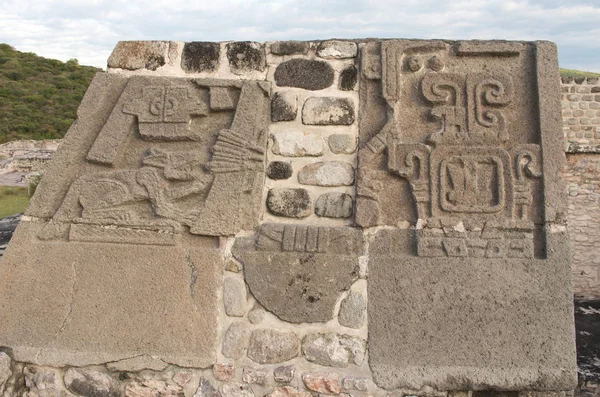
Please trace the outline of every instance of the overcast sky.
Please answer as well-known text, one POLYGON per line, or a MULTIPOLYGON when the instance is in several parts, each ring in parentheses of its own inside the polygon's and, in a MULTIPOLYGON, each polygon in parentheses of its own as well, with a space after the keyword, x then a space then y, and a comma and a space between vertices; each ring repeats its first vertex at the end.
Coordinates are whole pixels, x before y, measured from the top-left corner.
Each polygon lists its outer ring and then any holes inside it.
POLYGON ((116 43, 121 40, 179 40, 183 41, 270 40, 380 37, 470 39, 552 40, 559 45, 560 67, 600 72, 600 0, 544 0, 540 1, 482 0, 455 1, 449 0, 301 0, 207 0, 203 1, 181 0, 0 0, 0 42, 8 43, 20 51, 34 52, 42 56, 63 60, 77 58, 81 63, 106 68, 106 61, 116 43))

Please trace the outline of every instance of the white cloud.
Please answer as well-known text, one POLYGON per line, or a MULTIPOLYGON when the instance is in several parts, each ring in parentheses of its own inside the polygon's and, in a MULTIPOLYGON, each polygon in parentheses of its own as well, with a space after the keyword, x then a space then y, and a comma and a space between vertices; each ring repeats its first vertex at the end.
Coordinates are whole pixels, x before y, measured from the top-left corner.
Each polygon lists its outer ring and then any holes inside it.
POLYGON ((443 0, 334 0, 330 1, 304 0, 232 0, 210 1, 171 0, 167 2, 148 0, 0 0, 0 42, 6 42, 23 51, 35 52, 43 56, 61 59, 78 58, 80 63, 104 66, 113 47, 120 40, 146 40, 151 39, 192 41, 307 39, 379 37, 405 37, 414 38, 551 40, 559 44, 560 66, 600 72, 600 42, 596 39, 600 33, 597 23, 600 18, 600 6, 581 0, 546 0, 537 2, 518 0, 476 0, 447 2, 443 0))

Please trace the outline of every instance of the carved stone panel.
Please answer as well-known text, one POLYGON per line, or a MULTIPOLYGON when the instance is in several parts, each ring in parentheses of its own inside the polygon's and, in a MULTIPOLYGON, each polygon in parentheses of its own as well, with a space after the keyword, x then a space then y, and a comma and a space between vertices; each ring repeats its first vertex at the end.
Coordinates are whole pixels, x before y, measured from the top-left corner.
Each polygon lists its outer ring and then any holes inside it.
POLYGON ((452 390, 512 387, 508 380, 519 374, 519 388, 567 389, 574 384, 572 326, 568 311, 570 287, 565 243, 551 235, 562 227, 565 211, 555 175, 564 159, 560 154, 560 125, 551 114, 557 107, 556 91, 549 91, 551 81, 558 81, 555 47, 547 43, 422 41, 412 40, 391 40, 363 49, 361 116, 379 114, 380 120, 361 124, 356 219, 359 226, 405 225, 406 230, 379 231, 374 240, 380 242, 398 233, 389 243, 369 246, 369 329, 370 363, 377 384, 385 388, 418 388, 425 384, 452 390), (562 303, 551 304, 543 314, 517 315, 523 301, 529 307, 554 299, 556 292, 565 299, 562 303), (556 327, 566 331, 565 338, 551 343, 551 353, 544 347, 549 337, 541 330, 556 327), (381 66, 381 75, 374 73, 377 58, 381 66), (525 324, 545 324, 533 331, 525 324), (426 350, 440 352, 427 358, 426 350), (540 283, 554 286, 547 289, 539 287, 540 283), (440 360, 439 353, 450 361, 440 360))
POLYGON ((12 347, 16 360, 61 366, 96 364, 139 357, 152 357, 160 362, 187 367, 209 367, 215 362, 219 335, 219 293, 223 263, 218 236, 232 236, 244 229, 251 230, 258 224, 262 201, 270 96, 269 83, 246 80, 212 80, 97 74, 79 108, 79 116, 43 179, 28 211, 31 221, 19 228, 0 269, 2 310, 0 330, 0 345, 12 347))

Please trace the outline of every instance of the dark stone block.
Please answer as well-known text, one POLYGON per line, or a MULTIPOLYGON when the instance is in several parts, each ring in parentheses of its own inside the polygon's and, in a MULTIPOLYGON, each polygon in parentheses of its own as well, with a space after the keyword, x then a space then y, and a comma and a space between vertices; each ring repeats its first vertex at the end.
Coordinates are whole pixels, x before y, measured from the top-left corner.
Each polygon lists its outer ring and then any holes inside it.
POLYGON ((334 72, 332 67, 326 62, 314 60, 298 59, 294 59, 281 63, 277 68, 274 75, 277 86, 295 87, 310 90, 319 90, 324 89, 332 85, 334 77, 334 72))
POLYGON ((274 161, 269 163, 267 170, 267 175, 270 179, 277 180, 282 180, 290 178, 292 176, 293 170, 291 163, 280 161, 274 161))
POLYGON ((271 103, 271 119, 273 122, 284 121, 292 121, 296 119, 297 110, 296 95, 292 93, 286 93, 278 92, 273 95, 271 103))
POLYGON ((266 61, 264 44, 245 41, 247 42, 236 42, 227 44, 227 56, 231 68, 234 73, 255 70, 260 71, 264 71, 266 66, 266 61))
POLYGON ((340 90, 347 91, 353 90, 357 82, 357 78, 358 74, 357 68, 353 65, 343 70, 340 74, 340 90))
POLYGON ((309 193, 306 189, 280 188, 277 188, 269 190, 267 198, 267 207, 272 214, 279 216, 295 218, 305 218, 311 214, 311 207, 312 205, 309 193))
POLYGON ((275 55, 284 55, 303 54, 307 54, 310 44, 309 42, 295 41, 280 41, 271 44, 271 53, 275 55))
POLYGON ((583 84, 585 82, 586 78, 587 77, 575 77, 574 80, 575 83, 578 84, 583 84))
POLYGON ((207 42, 189 42, 184 45, 181 64, 182 69, 187 72, 212 72, 216 70, 219 64, 220 50, 219 43, 207 42))
POLYGON ((592 87, 591 90, 592 93, 599 93, 600 91, 600 87, 592 87))

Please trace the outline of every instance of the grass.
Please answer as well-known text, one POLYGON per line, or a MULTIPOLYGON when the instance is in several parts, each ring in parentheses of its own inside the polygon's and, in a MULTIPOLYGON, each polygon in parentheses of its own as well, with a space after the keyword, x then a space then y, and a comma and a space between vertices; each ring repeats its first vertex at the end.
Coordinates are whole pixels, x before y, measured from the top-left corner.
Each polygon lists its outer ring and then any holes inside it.
POLYGON ((570 69, 562 69, 561 67, 560 72, 561 77, 574 77, 572 78, 581 77, 600 77, 600 73, 589 72, 570 69))
POLYGON ((0 186, 0 218, 2 218, 23 212, 26 208, 29 202, 28 189, 24 187, 0 186))

